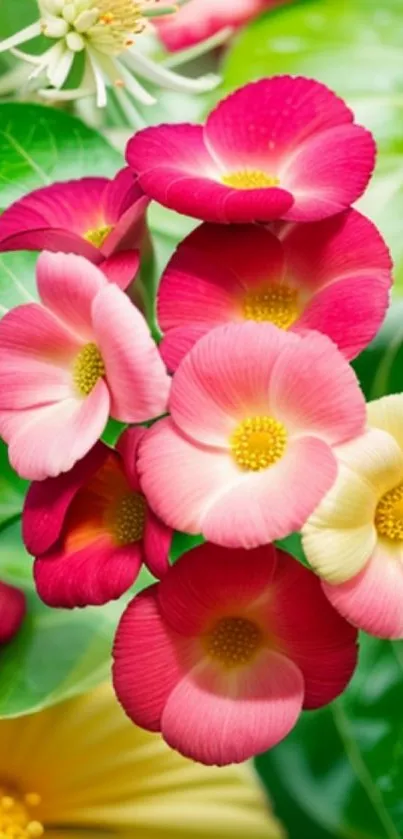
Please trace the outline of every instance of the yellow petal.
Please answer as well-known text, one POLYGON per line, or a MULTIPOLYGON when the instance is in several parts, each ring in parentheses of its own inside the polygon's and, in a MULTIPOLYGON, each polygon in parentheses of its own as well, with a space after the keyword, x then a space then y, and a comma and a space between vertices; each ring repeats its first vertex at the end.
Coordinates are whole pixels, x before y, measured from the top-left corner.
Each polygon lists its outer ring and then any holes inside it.
POLYGON ((217 839, 280 839, 284 834, 271 812, 252 769, 241 767, 205 767, 187 760, 169 748, 159 735, 148 733, 134 726, 123 713, 109 685, 105 685, 91 693, 27 717, 0 721, 0 775, 5 774, 23 789, 38 792, 42 802, 35 810, 35 817, 44 823, 49 839, 97 839, 101 835, 111 839, 119 833, 138 839, 200 839, 210 837, 217 839))
POLYGON ((383 430, 372 428, 359 437, 342 446, 337 447, 334 451, 339 462, 343 464, 373 487, 378 497, 395 486, 403 480, 403 453, 393 436, 383 430))
POLYGON ((403 394, 393 394, 368 403, 367 408, 368 424, 374 428, 382 429, 392 435, 397 443, 400 449, 403 450, 403 394))

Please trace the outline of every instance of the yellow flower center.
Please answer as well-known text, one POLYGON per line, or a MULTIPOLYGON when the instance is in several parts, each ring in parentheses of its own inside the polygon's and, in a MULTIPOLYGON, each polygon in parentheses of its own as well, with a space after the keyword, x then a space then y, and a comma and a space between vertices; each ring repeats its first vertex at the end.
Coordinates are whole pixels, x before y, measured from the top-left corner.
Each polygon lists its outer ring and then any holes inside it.
POLYGON ((85 396, 89 395, 95 386, 99 379, 105 375, 105 368, 103 360, 97 346, 93 343, 87 343, 76 357, 73 366, 73 378, 74 384, 80 395, 85 396))
POLYGON ((140 540, 143 536, 145 524, 146 512, 146 504, 144 496, 140 493, 134 492, 121 496, 110 512, 111 526, 117 544, 123 546, 140 540))
POLYGON ((39 795, 35 793, 29 793, 21 795, 9 790, 7 787, 0 786, 0 835, 1 839, 38 839, 44 834, 44 828, 42 824, 31 817, 31 810, 38 806, 41 800, 39 795))
POLYGON ((250 662, 263 643, 263 635, 259 626, 251 620, 241 617, 224 617, 219 620, 205 639, 205 646, 208 653, 211 657, 222 664, 228 669, 239 667, 250 662))
POLYGON ((387 538, 393 541, 403 541, 403 482, 383 495, 377 506, 375 514, 375 525, 379 535, 387 538))
POLYGON ((222 176, 222 183, 233 188, 244 190, 261 188, 274 187, 278 186, 280 182, 277 177, 271 176, 260 170, 242 170, 231 173, 222 176))
POLYGON ((272 465, 282 457, 285 451, 287 442, 287 431, 282 423, 270 416, 257 416, 248 418, 241 422, 233 434, 230 441, 233 456, 237 464, 245 471, 259 471, 272 465))
POLYGON ((243 315, 246 320, 260 321, 268 321, 283 329, 288 329, 297 318, 299 313, 298 304, 298 294, 297 290, 285 285, 276 284, 255 290, 249 290, 245 295, 242 302, 243 315))
POLYGON ((85 239, 96 247, 101 248, 109 234, 110 234, 115 227, 112 225, 106 225, 98 228, 90 229, 85 233, 83 238, 85 239))

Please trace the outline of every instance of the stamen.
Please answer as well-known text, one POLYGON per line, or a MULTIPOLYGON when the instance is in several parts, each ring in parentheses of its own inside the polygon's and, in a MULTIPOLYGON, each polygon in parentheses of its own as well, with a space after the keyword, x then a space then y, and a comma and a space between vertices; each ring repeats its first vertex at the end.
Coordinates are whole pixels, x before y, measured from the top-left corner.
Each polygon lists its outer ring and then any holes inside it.
POLYGON ((240 468, 246 471, 258 471, 270 467, 283 456, 287 445, 287 431, 282 423, 270 416, 258 416, 248 418, 241 422, 233 434, 230 441, 233 457, 240 468))
POLYGON ((114 225, 105 225, 98 228, 90 229, 85 233, 83 238, 98 248, 101 248, 107 238, 114 228, 114 225))
POLYGON ((73 378, 74 384, 80 395, 85 396, 89 395, 97 383, 99 379, 105 375, 105 368, 103 360, 97 346, 93 343, 87 343, 76 357, 73 366, 73 378))
POLYGON ((231 173, 222 176, 221 181, 226 185, 234 188, 243 190, 263 188, 279 186, 279 178, 267 174, 260 170, 242 170, 231 173))
POLYGON ((375 524, 378 534, 393 541, 403 541, 403 482, 383 495, 376 508, 375 515, 375 524))
POLYGON ((249 663, 263 644, 263 634, 257 623, 242 617, 224 617, 218 621, 211 632, 206 636, 205 641, 206 650, 211 657, 222 664, 229 670, 249 663))
POLYGON ((41 800, 40 796, 36 793, 29 793, 21 795, 13 790, 12 794, 8 787, 4 787, 0 786, 0 835, 1 839, 40 839, 44 833, 44 827, 40 821, 31 819, 31 809, 36 807, 40 804, 41 800))
POLYGON ((299 313, 298 304, 298 294, 297 290, 285 285, 276 284, 274 285, 267 285, 256 290, 251 290, 246 293, 242 302, 242 308, 245 319, 252 320, 260 322, 265 321, 271 322, 280 328, 284 329, 288 329, 297 318, 299 313))
POLYGON ((122 546, 138 541, 143 537, 145 524, 146 512, 146 504, 144 496, 140 493, 134 492, 130 492, 120 497, 116 503, 108 513, 109 524, 113 532, 117 544, 122 546))

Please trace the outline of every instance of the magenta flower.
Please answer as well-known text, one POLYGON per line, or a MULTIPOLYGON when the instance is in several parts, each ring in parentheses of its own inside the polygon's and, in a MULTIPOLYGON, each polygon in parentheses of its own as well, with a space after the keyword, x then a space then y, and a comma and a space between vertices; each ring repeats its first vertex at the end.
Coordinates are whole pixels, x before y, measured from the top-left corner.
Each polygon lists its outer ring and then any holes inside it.
POLYGON ((140 447, 139 468, 143 490, 156 514, 171 527, 190 533, 201 533, 210 541, 228 547, 252 548, 283 537, 300 529, 336 478, 337 468, 333 447, 362 433, 365 423, 365 402, 353 371, 327 336, 312 332, 302 336, 281 330, 269 323, 243 323, 217 327, 199 340, 182 361, 173 379, 169 405, 171 416, 155 424, 140 447))
POLYGON ((137 724, 151 731, 160 731, 168 744, 186 756, 204 763, 221 765, 243 761, 276 745, 294 727, 303 708, 318 708, 330 702, 344 690, 354 671, 357 656, 356 631, 333 609, 323 594, 319 579, 290 556, 269 545, 251 551, 227 550, 206 544, 182 556, 161 581, 138 596, 129 604, 118 628, 114 649, 114 684, 117 695, 129 717, 137 724))
POLYGON ((175 370, 182 358, 200 337, 212 328, 225 322, 270 321, 280 328, 300 332, 311 328, 330 336, 346 357, 351 359, 361 352, 377 333, 387 310, 391 280, 391 261, 388 249, 374 225, 355 210, 347 210, 342 214, 319 222, 290 225, 277 225, 275 233, 259 226, 219 226, 203 224, 181 243, 169 263, 162 278, 158 294, 158 319, 165 336, 160 348, 164 359, 170 369, 175 370))
POLYGON ((71 608, 78 606, 99 605, 118 598, 133 585, 144 562, 155 576, 161 577, 168 569, 168 555, 173 532, 156 518, 140 488, 137 470, 137 454, 140 441, 147 432, 145 428, 126 429, 120 439, 116 451, 99 442, 93 449, 66 474, 32 484, 27 495, 23 515, 23 538, 28 551, 35 556, 34 575, 38 593, 44 602, 51 606, 71 608))
POLYGON ((44 250, 80 254, 95 264, 100 264, 107 276, 123 288, 132 280, 139 266, 139 251, 145 231, 145 212, 149 202, 128 168, 119 171, 113 180, 101 177, 93 177, 53 184, 34 191, 11 205, 0 217, 0 251, 27 250, 44 250))
POLYGON ((127 297, 115 284, 109 283, 101 271, 81 256, 45 253, 39 257, 37 271, 38 292, 42 302, 21 305, 7 313, 0 322, 0 434, 9 445, 9 455, 12 466, 25 478, 39 480, 67 471, 88 452, 100 436, 110 415, 123 422, 140 423, 165 412, 170 381, 144 318, 127 297))
POLYGON ((279 0, 230 0, 190 0, 174 14, 154 19, 158 34, 164 45, 169 51, 176 51, 188 48, 213 36, 228 26, 230 35, 232 30, 241 26, 264 10, 279 4, 279 0))
POLYGON ((128 142, 127 161, 139 178, 140 184, 149 197, 178 212, 207 221, 236 223, 282 219, 297 221, 314 221, 336 214, 351 205, 365 190, 374 167, 375 144, 371 134, 364 128, 354 123, 352 113, 345 103, 320 82, 300 77, 280 76, 248 84, 226 98, 210 113, 205 125, 179 124, 154 126, 140 131, 128 142))
POLYGON ((25 596, 21 590, 4 582, 0 582, 0 644, 9 643, 19 630, 26 613, 26 603, 25 596))

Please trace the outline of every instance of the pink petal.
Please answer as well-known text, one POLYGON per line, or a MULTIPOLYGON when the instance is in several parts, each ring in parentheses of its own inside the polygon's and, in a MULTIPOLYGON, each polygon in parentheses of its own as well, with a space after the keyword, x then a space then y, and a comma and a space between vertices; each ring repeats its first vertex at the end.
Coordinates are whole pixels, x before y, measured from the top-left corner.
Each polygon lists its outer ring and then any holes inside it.
POLYGON ((181 680, 169 695, 162 715, 161 728, 163 736, 167 743, 185 756, 208 765, 223 765, 242 762, 273 747, 287 735, 296 723, 301 711, 304 693, 304 685, 300 671, 290 660, 276 652, 264 650, 254 664, 238 677, 222 677, 212 665, 197 666, 181 680))
POLYGON ((138 250, 129 250, 116 253, 104 260, 99 266, 109 281, 114 283, 123 290, 127 288, 135 278, 138 272, 140 265, 140 255, 138 250))
POLYGON ((374 224, 368 219, 354 209, 349 209, 335 216, 318 222, 298 224, 285 224, 281 226, 278 234, 281 240, 285 255, 288 275, 311 292, 321 288, 331 282, 353 276, 362 272, 366 275, 382 278, 389 283, 392 264, 388 248, 374 224))
POLYGON ((6 356, 0 363, 0 409, 13 410, 25 409, 71 398, 73 396, 72 379, 69 369, 49 362, 41 362, 34 359, 16 358, 11 353, 8 365, 6 356))
POLYGON ((82 460, 78 461, 68 473, 38 482, 34 481, 29 488, 24 505, 22 521, 23 540, 28 552, 35 556, 45 553, 53 545, 60 535, 66 514, 72 501, 76 494, 87 481, 103 464, 110 451, 108 447, 99 441, 82 460))
POLYGON ((354 373, 333 343, 325 336, 318 333, 309 333, 301 338, 301 344, 291 344, 284 348, 272 372, 270 387, 270 403, 273 415, 284 423, 289 432, 293 434, 307 433, 317 435, 332 444, 340 444, 363 432, 366 419, 365 402, 354 373))
POLYGON ((186 326, 174 328, 169 330, 159 345, 159 349, 161 356, 169 371, 175 371, 186 354, 191 350, 195 343, 211 329, 211 324, 207 323, 197 323, 186 326))
POLYGON ((26 613, 26 604, 25 597, 22 591, 4 582, 0 582, 0 644, 8 643, 14 636, 19 629, 26 613))
POLYGON ((188 2, 179 8, 175 15, 166 15, 155 19, 158 35, 167 49, 171 51, 179 50, 197 44, 218 32, 226 26, 236 27, 240 26, 250 18, 272 4, 276 0, 231 0, 230 5, 227 0, 191 0, 190 6, 188 2))
POLYGON ((126 167, 119 172, 113 180, 109 182, 103 197, 103 201, 106 223, 114 226, 101 248, 102 252, 108 256, 114 252, 125 249, 129 250, 140 247, 145 230, 145 213, 150 200, 144 193, 129 167, 126 167))
POLYGON ((276 576, 273 585, 269 619, 272 632, 280 641, 282 650, 293 660, 303 674, 305 685, 304 707, 310 708, 320 707, 330 702, 343 691, 352 677, 357 661, 357 631, 334 610, 324 598, 320 579, 288 554, 278 551, 278 560, 276 576))
POLYGON ((285 161, 279 173, 280 182, 294 195, 295 203, 282 217, 288 220, 299 221, 312 221, 331 216, 347 208, 362 195, 370 179, 375 163, 376 146, 372 134, 362 127, 355 125, 345 125, 334 127, 310 138, 295 151, 291 158, 285 161))
POLYGON ((250 83, 239 89, 218 104, 208 118, 205 129, 206 139, 214 154, 232 171, 248 168, 264 168, 273 175, 277 175, 280 163, 306 140, 343 123, 351 123, 353 116, 343 101, 324 85, 311 79, 279 76, 250 83))
POLYGON ((127 428, 121 435, 116 445, 116 448, 120 455, 123 461, 124 471, 131 488, 136 493, 140 490, 140 485, 137 467, 137 463, 140 444, 148 430, 143 427, 127 428))
MULTIPOLYGON (((277 463, 262 472, 245 473, 237 484, 224 486, 219 494, 210 493, 204 504, 199 529, 208 540, 227 547, 237 547, 252 548, 282 538, 300 529, 333 484, 337 474, 337 462, 331 450, 323 441, 313 437, 301 437, 289 443, 284 457, 277 463)), ((182 479, 179 464, 176 476, 177 484, 182 479)))
POLYGON ((283 353, 300 356, 302 349, 301 339, 292 333, 280 330, 272 324, 249 322, 218 327, 201 339, 183 360, 174 377, 170 399, 170 410, 174 421, 184 433, 203 444, 216 445, 228 448, 230 436, 239 422, 247 417, 272 413, 268 395, 273 369, 277 366, 279 354, 283 353))
POLYGON ((44 362, 56 364, 62 364, 70 361, 80 349, 81 345, 74 334, 50 312, 38 303, 29 303, 18 306, 7 313, 0 321, 0 359, 5 367, 15 362, 29 365, 32 360, 37 363, 44 362))
POLYGON ((401 551, 393 550, 384 543, 378 543, 373 555, 363 570, 356 576, 345 583, 335 586, 322 582, 323 590, 326 596, 335 608, 349 621, 356 626, 372 635, 383 638, 394 639, 403 638, 403 558, 401 551))
POLYGON ((173 535, 173 531, 156 516, 149 508, 147 512, 143 542, 144 560, 148 568, 156 578, 162 578, 166 573, 170 567, 169 560, 169 553, 173 535))
POLYGON ((317 330, 329 336, 348 360, 355 358, 375 337, 385 317, 389 303, 389 281, 370 274, 366 276, 361 275, 348 277, 323 288, 310 302, 296 325, 298 329, 306 329, 317 330))
POLYGON ((118 698, 128 716, 138 725, 152 731, 160 731, 160 720, 167 698, 181 677, 183 669, 180 659, 181 650, 187 643, 167 627, 160 613, 157 598, 158 586, 153 586, 134 598, 126 609, 117 629, 114 646, 113 684, 118 698))
POLYGON ((101 270, 80 256, 73 254, 54 254, 45 252, 40 255, 37 265, 37 281, 38 289, 42 302, 82 340, 93 341, 93 330, 91 316, 92 303, 98 292, 107 286, 107 281, 101 270))
POLYGON ((144 194, 137 180, 128 166, 119 171, 113 180, 107 182, 106 188, 103 193, 103 207, 105 214, 105 219, 107 224, 116 224, 124 214, 142 199, 144 198, 144 194))
POLYGON ((221 176, 224 172, 211 156, 204 143, 202 127, 187 124, 153 126, 138 132, 129 142, 127 149, 127 161, 139 177, 140 184, 147 195, 162 204, 181 213, 212 222, 231 222, 266 221, 283 216, 292 204, 292 196, 285 190, 273 187, 264 189, 238 190, 225 186, 221 181, 221 176))
POLYGON ((34 566, 35 582, 38 594, 46 604, 53 607, 70 608, 92 605, 101 605, 118 598, 133 585, 138 575, 142 561, 141 549, 138 543, 120 547, 112 543, 110 537, 106 533, 95 538, 79 550, 67 550, 62 539, 46 554, 36 560, 34 566))
POLYGON ((92 318, 95 337, 105 365, 107 382, 111 395, 111 415, 123 422, 142 422, 165 413, 170 386, 170 381, 145 319, 126 296, 115 285, 111 284, 97 295, 92 308, 92 318))
POLYGON ((75 462, 83 457, 97 441, 105 427, 109 412, 109 393, 104 381, 100 379, 94 389, 85 400, 71 398, 61 402, 21 411, 1 411, 0 416, 0 434, 9 444, 9 456, 11 464, 18 474, 30 480, 42 480, 48 477, 54 477, 71 469, 75 462))
POLYGON ((232 609, 244 612, 262 598, 275 577, 277 565, 277 556, 274 547, 270 545, 250 551, 246 554, 244 550, 227 550, 210 543, 206 543, 187 552, 172 566, 169 573, 161 582, 158 595, 161 611, 168 624, 177 632, 186 636, 196 636, 206 630, 206 623, 210 623, 212 615, 232 609))

